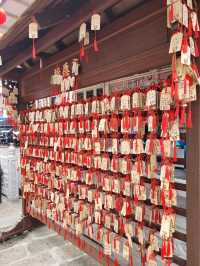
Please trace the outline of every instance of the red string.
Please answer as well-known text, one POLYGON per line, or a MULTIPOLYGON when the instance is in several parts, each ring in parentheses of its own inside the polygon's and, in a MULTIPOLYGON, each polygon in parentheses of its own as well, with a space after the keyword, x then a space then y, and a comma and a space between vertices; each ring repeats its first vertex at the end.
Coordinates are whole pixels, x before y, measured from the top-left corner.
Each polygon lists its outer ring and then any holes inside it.
POLYGON ((80 48, 80 60, 82 60, 85 56, 85 51, 83 41, 80 48))
POLYGON ((170 25, 173 21, 174 17, 174 8, 172 3, 169 8, 169 19, 170 25))

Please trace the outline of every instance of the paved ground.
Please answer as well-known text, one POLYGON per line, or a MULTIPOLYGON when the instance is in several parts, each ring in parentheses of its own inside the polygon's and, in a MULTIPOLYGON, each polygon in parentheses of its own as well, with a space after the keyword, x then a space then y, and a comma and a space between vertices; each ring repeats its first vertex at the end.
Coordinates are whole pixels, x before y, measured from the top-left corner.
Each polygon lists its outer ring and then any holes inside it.
MULTIPOLYGON (((64 241, 63 237, 58 236, 54 231, 49 231, 46 226, 41 226, 33 231, 29 232, 0 244, 0 266, 69 266, 95 266, 99 265, 96 261, 91 258, 77 248, 68 241, 64 241)), ((21 202, 12 202, 12 203, 5 201, 0 205, 0 232, 7 228, 11 228, 19 219, 21 215, 20 211, 21 209, 21 202)))
POLYGON ((67 265, 76 266, 85 266, 87 265, 94 266, 98 265, 98 263, 74 246, 70 242, 64 241, 62 237, 58 236, 55 232, 48 230, 46 226, 43 226, 31 232, 28 232, 11 240, 9 240, 2 244, 0 244, 0 265, 3 266, 69 266, 67 265))

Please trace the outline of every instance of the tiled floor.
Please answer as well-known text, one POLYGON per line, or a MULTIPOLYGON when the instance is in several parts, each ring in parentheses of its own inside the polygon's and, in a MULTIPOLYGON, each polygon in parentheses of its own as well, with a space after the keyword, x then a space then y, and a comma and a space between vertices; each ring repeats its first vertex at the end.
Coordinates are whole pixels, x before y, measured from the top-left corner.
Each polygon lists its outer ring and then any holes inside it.
MULTIPOLYGON (((0 265, 3 266, 69 266, 95 266, 99 265, 97 262, 81 251, 69 242, 68 241, 64 241, 63 237, 58 236, 54 231, 50 231, 46 226, 42 226, 30 232, 27 232, 22 235, 12 239, 0 244, 0 265)), ((7 228, 11 228, 19 219, 21 215, 21 202, 9 202, 4 200, 2 204, 0 204, 0 232, 7 228)))

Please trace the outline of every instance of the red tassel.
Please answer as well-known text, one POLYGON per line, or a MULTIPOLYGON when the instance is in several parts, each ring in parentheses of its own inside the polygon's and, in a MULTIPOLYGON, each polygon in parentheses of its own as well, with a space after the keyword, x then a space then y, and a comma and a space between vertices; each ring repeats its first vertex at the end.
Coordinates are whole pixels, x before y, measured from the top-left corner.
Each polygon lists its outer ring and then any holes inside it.
POLYGON ((103 256, 103 252, 101 248, 99 248, 99 251, 98 254, 100 260, 103 256))
MULTIPOLYGON (((133 266, 133 257, 134 256, 130 255, 130 266, 133 266)), ((130 252, 131 252, 131 251, 130 250, 130 252)))
POLYGON ((121 197, 117 197, 115 203, 115 207, 118 212, 120 212, 122 207, 122 198, 121 197))
POLYGON ((172 59, 172 80, 173 82, 177 81, 177 77, 176 66, 176 54, 173 54, 172 59))
POLYGON ((152 126, 153 130, 157 129, 156 128, 156 117, 155 113, 153 113, 152 126))
POLYGON ((188 128, 192 128, 192 115, 191 104, 190 102, 188 107, 189 109, 188 108, 188 113, 187 126, 188 128))
POLYGON ((198 39, 199 37, 199 32, 197 31, 195 31, 195 39, 198 39))
POLYGON ((195 30, 195 39, 198 39, 199 38, 198 25, 196 21, 195 30))
POLYGON ((174 54, 172 58, 172 76, 171 89, 171 93, 172 97, 174 97, 177 101, 178 97, 178 86, 177 79, 176 64, 176 54, 174 54))
POLYGON ((130 118, 128 113, 126 111, 123 119, 123 128, 128 131, 130 128, 130 118))
POLYGON ((170 166, 166 166, 166 170, 165 175, 166 180, 168 180, 169 181, 171 177, 171 170, 170 166))
POLYGON ((126 213, 128 216, 132 214, 132 210, 131 205, 129 201, 127 201, 126 212, 126 213))
POLYGON ((168 258, 167 262, 167 266, 170 266, 171 264, 171 262, 168 258))
POLYGON ((95 52, 99 52, 99 49, 96 36, 96 30, 95 33, 95 39, 94 37, 93 47, 95 52))
POLYGON ((77 245, 80 249, 80 238, 78 236, 76 240, 77 240, 77 245))
POLYGON ((115 258, 114 262, 114 266, 119 266, 119 263, 117 258, 115 258))
POLYGON ((113 158, 113 168, 116 172, 118 168, 118 160, 117 155, 114 155, 113 158))
POLYGON ((170 256, 170 252, 171 248, 170 240, 168 240, 167 243, 167 256, 169 257, 170 256))
POLYGON ((118 131, 118 119, 116 115, 114 115, 111 117, 110 124, 110 128, 115 131, 118 131))
POLYGON ((192 27, 192 21, 190 17, 189 21, 188 30, 188 36, 191 37, 193 32, 192 27))
POLYGON ((187 53, 188 47, 188 41, 186 36, 185 36, 182 41, 182 45, 181 50, 183 53, 187 53))
POLYGON ((109 266, 110 264, 110 259, 108 255, 106 257, 106 266, 109 266))
POLYGON ((174 97, 177 101, 178 97, 178 83, 176 80, 174 83, 174 97))
POLYGON ((194 41, 195 55, 195 57, 199 57, 199 51, 198 46, 196 41, 194 41))
POLYGON ((146 256, 144 255, 146 254, 142 255, 142 266, 145 266, 146 260, 146 256))
POLYGON ((165 196, 163 190, 161 193, 161 200, 163 208, 165 209, 166 204, 165 201, 165 196))
POLYGON ((165 241, 163 239, 162 243, 162 247, 161 251, 162 261, 164 259, 165 255, 165 241))
POLYGON ((83 43, 80 49, 80 59, 83 59, 85 56, 85 51, 83 43))
POLYGON ((33 39, 32 53, 32 59, 35 60, 36 58, 36 52, 35 43, 35 39, 33 39))
POLYGON ((174 149, 173 160, 176 161, 177 159, 176 145, 176 141, 174 141, 174 149))
POLYGON ((186 108, 182 107, 181 114, 180 123, 180 127, 183 127, 185 124, 185 109, 186 108))
POLYGON ((164 112, 163 116, 162 117, 162 122, 161 126, 162 126, 163 135, 166 135, 167 133, 168 126, 169 122, 169 116, 167 112, 164 112))
POLYGON ((154 152, 154 141, 151 135, 150 137, 149 141, 150 140, 149 147, 149 151, 152 155, 154 152))
POLYGON ((124 234, 125 230, 124 228, 124 224, 122 218, 119 218, 119 230, 121 234, 124 234))
POLYGON ((173 4, 171 4, 169 8, 169 20, 170 24, 171 24, 174 18, 174 11, 173 4))

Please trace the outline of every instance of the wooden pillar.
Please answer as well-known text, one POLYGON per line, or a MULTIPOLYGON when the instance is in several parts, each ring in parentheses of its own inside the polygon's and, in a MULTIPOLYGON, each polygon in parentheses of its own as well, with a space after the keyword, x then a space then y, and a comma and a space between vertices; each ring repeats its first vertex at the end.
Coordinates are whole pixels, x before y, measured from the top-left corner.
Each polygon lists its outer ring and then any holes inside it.
POLYGON ((197 101, 192 103, 193 128, 187 131, 187 152, 186 156, 187 182, 187 266, 200 266, 200 98, 200 94, 198 92, 197 101))

